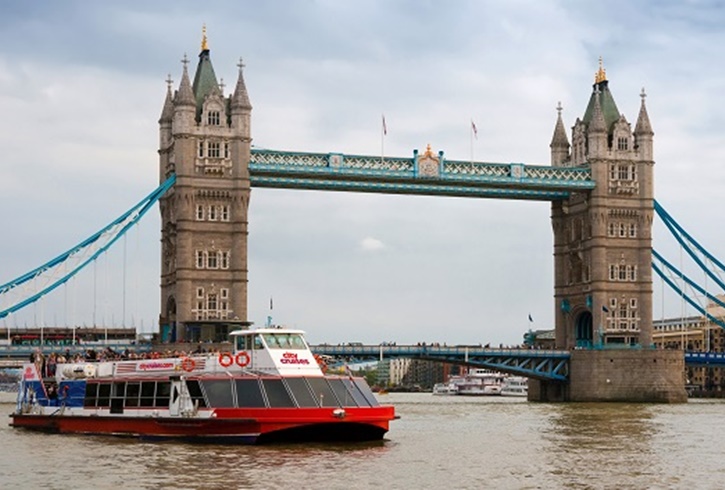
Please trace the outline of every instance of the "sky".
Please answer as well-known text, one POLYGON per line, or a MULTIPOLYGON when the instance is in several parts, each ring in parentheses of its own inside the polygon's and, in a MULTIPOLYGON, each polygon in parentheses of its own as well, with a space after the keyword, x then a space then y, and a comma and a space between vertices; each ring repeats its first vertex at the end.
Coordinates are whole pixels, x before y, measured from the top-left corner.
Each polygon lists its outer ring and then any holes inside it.
MULTIPOLYGON (((381 115, 386 119, 385 155, 405 157, 430 145, 452 159, 548 165, 558 102, 567 129, 584 113, 601 55, 618 109, 635 124, 643 86, 654 133, 656 198, 681 225, 716 256, 725 256, 720 199, 725 183, 725 70, 721 48, 725 43, 725 5, 714 1, 450 1, 378 0, 362 1, 95 1, 0 2, 0 209, 0 283, 7 282, 77 244, 130 208, 158 185, 158 124, 169 74, 177 88, 185 53, 196 63, 204 24, 216 74, 232 91, 241 57, 252 106, 252 143, 258 148, 371 155, 381 154, 381 115), (475 122, 479 137, 471 144, 471 121, 475 122)), ((274 322, 307 330, 311 342, 415 342, 519 344, 526 329, 553 329, 553 245, 549 203, 541 202, 253 189, 249 217, 249 320, 264 325, 272 297, 274 322)), ((104 260, 49 299, 5 320, 2 326, 111 324, 155 331, 159 312, 160 219, 156 208, 104 260)), ((655 284, 655 318, 686 314, 682 302, 655 284)), ((677 263, 682 254, 661 225, 655 228, 654 247, 677 263)))

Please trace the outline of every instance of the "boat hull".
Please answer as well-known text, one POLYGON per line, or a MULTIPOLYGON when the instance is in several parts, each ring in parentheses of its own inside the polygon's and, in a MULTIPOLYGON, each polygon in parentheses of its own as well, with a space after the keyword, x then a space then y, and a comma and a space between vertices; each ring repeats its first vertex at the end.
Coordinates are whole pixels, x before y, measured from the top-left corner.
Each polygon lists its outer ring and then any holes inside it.
POLYGON ((346 409, 343 417, 329 409, 217 409, 214 417, 201 418, 116 416, 12 414, 12 427, 53 433, 124 436, 158 440, 169 439, 195 442, 257 444, 272 442, 321 441, 369 441, 382 439, 389 428, 389 421, 395 418, 392 407, 380 407, 359 409, 346 409))

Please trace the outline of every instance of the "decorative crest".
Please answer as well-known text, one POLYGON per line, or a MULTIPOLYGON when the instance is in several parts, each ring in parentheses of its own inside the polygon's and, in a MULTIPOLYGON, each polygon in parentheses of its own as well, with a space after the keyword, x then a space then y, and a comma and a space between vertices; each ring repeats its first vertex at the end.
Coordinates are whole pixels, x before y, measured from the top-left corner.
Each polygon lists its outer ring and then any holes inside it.
POLYGON ((433 157, 433 155, 430 143, 428 143, 427 146, 424 156, 427 157, 433 157))
POLYGON ((596 74, 595 75, 595 83, 599 83, 607 80, 606 74, 606 70, 603 67, 603 60, 601 56, 599 58, 599 68, 596 74))
POLYGON ((206 31, 206 26, 207 25, 203 24, 202 31, 202 35, 201 50, 204 51, 209 50, 208 45, 206 31))

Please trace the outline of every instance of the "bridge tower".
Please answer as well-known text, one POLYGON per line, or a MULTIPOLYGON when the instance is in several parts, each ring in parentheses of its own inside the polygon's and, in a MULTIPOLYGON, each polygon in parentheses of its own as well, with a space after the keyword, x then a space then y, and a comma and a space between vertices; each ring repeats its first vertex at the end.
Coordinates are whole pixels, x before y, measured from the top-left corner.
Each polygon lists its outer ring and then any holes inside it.
POLYGON ((247 325, 247 236, 250 184, 248 168, 251 141, 250 124, 251 106, 243 76, 241 59, 236 87, 231 95, 225 97, 223 84, 218 82, 212 65, 205 28, 193 83, 187 70, 188 58, 184 55, 182 76, 177 90, 172 93, 172 80, 167 80, 168 88, 160 120, 160 182, 175 172, 176 184, 160 201, 161 219, 161 296, 160 333, 163 341, 226 340, 229 330, 247 325))
POLYGON ((609 84, 601 60, 583 119, 577 119, 572 129, 570 145, 562 120, 560 107, 551 144, 551 165, 563 167, 589 166, 596 186, 593 190, 574 193, 567 199, 552 202, 552 224, 554 236, 556 348, 571 350, 569 383, 565 385, 534 381, 530 386, 529 396, 532 400, 681 402, 686 400, 683 375, 684 359, 682 352, 657 350, 653 348, 651 254, 654 192, 653 185, 653 133, 646 108, 644 88, 641 94, 641 105, 634 131, 624 115, 620 114, 609 88, 609 84))
POLYGON ((641 95, 641 106, 634 131, 624 115, 620 114, 609 88, 609 83, 601 61, 583 119, 577 119, 572 129, 572 141, 570 146, 561 117, 561 106, 550 148, 552 166, 590 166, 596 188, 588 192, 573 193, 568 200, 554 201, 552 205, 552 222, 554 237, 556 333, 557 348, 594 347, 616 344, 650 347, 652 343, 652 288, 651 255, 653 209, 653 134, 646 108, 644 89, 641 95))

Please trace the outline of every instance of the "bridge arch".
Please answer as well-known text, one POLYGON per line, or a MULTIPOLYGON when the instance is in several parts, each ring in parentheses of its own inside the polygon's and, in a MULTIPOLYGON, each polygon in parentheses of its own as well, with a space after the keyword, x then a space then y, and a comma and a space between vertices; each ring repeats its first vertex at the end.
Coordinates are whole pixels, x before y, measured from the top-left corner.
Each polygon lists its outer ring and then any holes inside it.
POLYGON ((577 347, 591 347, 593 344, 594 329, 593 328, 593 317, 591 311, 583 309, 576 315, 574 324, 575 326, 575 341, 577 347))

